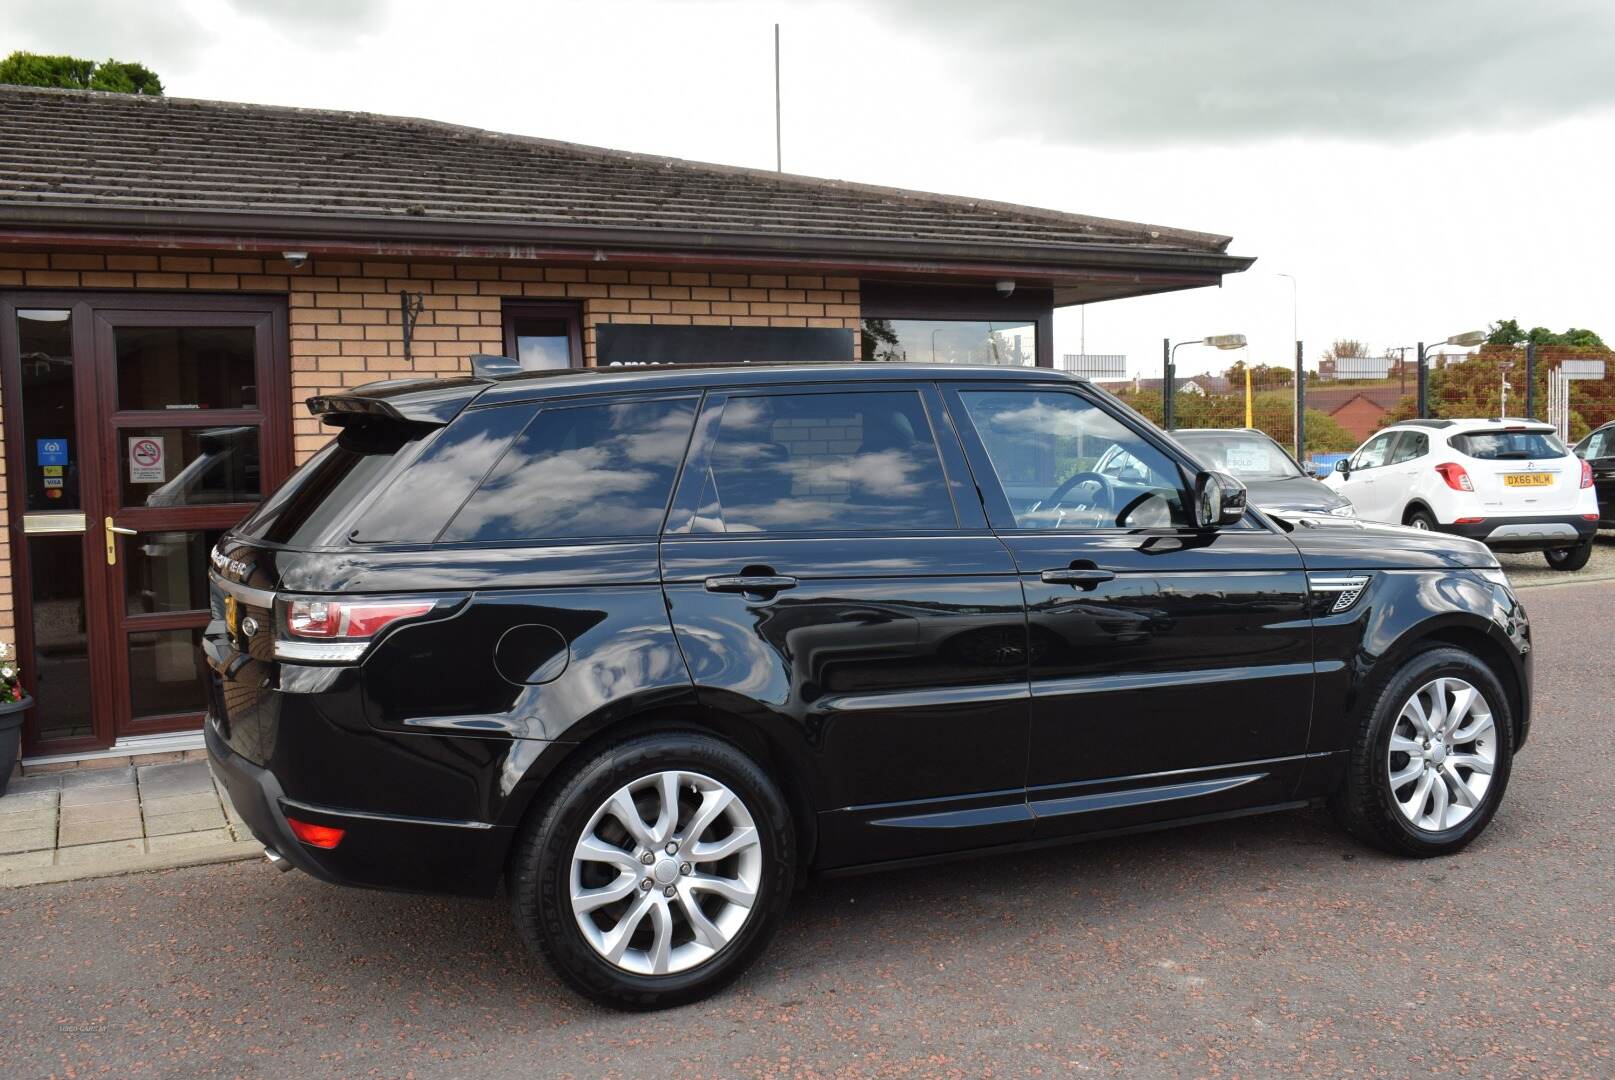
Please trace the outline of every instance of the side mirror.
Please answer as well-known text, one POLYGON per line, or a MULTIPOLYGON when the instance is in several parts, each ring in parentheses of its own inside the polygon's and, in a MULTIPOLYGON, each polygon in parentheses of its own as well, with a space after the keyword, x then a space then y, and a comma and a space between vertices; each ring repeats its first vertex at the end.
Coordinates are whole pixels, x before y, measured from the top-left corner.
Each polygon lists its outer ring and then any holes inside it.
POLYGON ((1351 458, 1343 458, 1334 467, 1335 473, 1343 479, 1349 477, 1351 470, 1351 458))
POLYGON ((1194 486, 1195 525, 1200 528, 1210 528, 1238 523, 1243 517, 1247 506, 1247 492, 1243 483, 1229 474, 1205 470, 1197 475, 1194 486))

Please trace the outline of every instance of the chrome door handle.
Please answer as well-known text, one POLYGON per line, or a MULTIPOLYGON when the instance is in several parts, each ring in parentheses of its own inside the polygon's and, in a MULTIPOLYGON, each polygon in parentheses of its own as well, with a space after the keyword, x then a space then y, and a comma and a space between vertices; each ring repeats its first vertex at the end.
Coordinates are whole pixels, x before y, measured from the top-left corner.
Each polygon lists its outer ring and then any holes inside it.
POLYGON ((1110 570, 1090 569, 1059 568, 1042 571, 1040 577, 1043 582, 1049 584, 1066 584, 1089 591, 1102 583, 1114 580, 1116 574, 1110 570))
POLYGON ((798 583, 796 578, 783 575, 735 575, 710 577, 705 580, 705 588, 710 592, 771 594, 783 590, 795 587, 798 583))

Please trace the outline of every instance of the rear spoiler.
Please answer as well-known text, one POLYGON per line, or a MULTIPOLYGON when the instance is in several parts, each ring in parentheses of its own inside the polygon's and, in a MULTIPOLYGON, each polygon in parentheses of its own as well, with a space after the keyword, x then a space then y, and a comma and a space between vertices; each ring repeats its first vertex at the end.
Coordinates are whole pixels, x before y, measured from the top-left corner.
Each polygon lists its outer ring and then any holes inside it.
POLYGON ((472 376, 444 379, 425 378, 376 382, 352 389, 310 397, 306 402, 308 410, 326 423, 340 426, 365 417, 371 417, 438 426, 446 425, 471 401, 490 385, 489 379, 472 376))

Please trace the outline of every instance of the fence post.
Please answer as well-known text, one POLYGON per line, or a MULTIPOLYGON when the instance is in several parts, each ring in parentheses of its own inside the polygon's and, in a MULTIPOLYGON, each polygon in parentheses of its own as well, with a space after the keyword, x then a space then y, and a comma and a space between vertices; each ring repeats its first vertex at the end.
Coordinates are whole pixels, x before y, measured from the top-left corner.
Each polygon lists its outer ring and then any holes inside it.
POLYGON ((1416 413, 1419 418, 1429 418, 1428 401, 1428 369, 1425 344, 1421 341, 1417 345, 1416 396, 1416 413))
POLYGON ((1166 430, 1170 431, 1173 427, 1174 374, 1171 356, 1171 347, 1170 338, 1163 338, 1163 379, 1162 384, 1163 406, 1163 425, 1166 430))
POLYGON ((1535 375, 1536 356, 1534 343, 1527 342, 1525 348, 1525 369, 1526 373, 1525 408, 1526 418, 1535 420, 1536 416, 1536 398, 1535 375))
POLYGON ((1295 446, 1297 462, 1305 462, 1305 386, 1304 353, 1303 343, 1297 339, 1295 346, 1295 446))
POLYGON ((1253 418, 1252 379, 1251 368, 1248 363, 1244 370, 1245 394, 1245 428, 1254 428, 1253 418))

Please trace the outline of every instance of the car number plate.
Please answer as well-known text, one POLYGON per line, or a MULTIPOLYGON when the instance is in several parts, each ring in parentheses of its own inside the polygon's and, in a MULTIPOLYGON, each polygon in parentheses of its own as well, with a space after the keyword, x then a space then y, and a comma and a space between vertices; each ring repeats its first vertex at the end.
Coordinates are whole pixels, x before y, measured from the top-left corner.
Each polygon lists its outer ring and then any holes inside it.
POLYGON ((1504 475, 1505 486, 1514 487, 1532 487, 1551 486, 1553 479, 1552 474, 1544 473, 1518 473, 1504 475))

